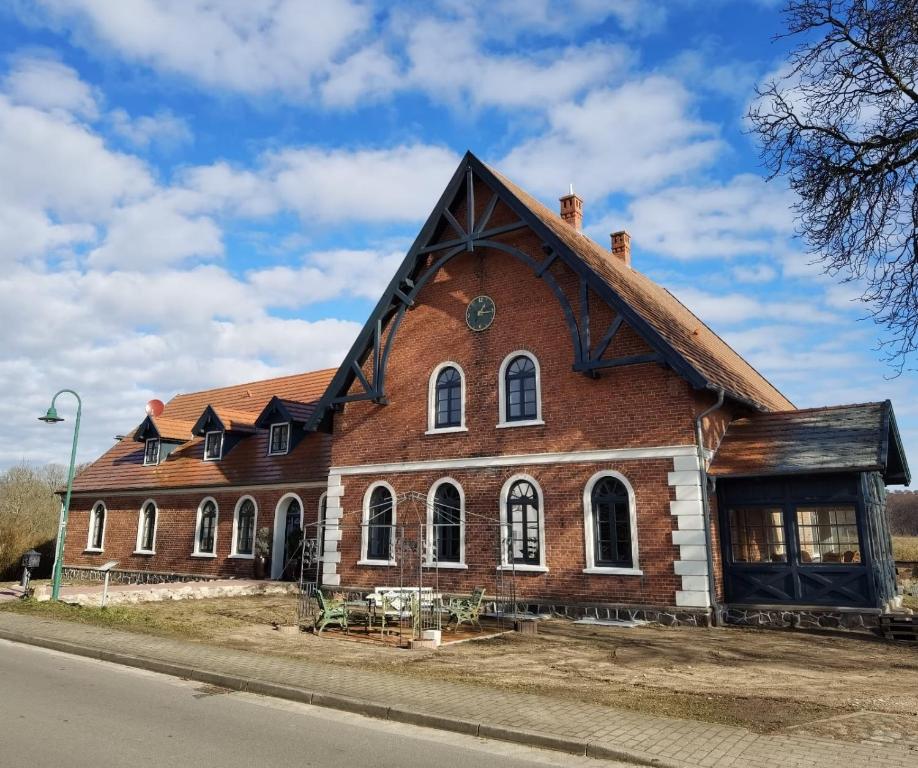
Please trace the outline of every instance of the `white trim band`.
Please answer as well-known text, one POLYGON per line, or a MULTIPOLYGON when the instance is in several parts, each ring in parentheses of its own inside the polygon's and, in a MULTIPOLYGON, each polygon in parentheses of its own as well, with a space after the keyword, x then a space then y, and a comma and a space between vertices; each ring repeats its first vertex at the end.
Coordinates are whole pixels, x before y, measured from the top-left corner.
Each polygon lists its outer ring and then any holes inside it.
POLYGON ((471 469, 512 466, 584 463, 624 460, 657 459, 674 459, 678 457, 698 454, 696 445, 654 447, 511 455, 386 463, 331 467, 330 473, 340 476, 404 472, 471 469))

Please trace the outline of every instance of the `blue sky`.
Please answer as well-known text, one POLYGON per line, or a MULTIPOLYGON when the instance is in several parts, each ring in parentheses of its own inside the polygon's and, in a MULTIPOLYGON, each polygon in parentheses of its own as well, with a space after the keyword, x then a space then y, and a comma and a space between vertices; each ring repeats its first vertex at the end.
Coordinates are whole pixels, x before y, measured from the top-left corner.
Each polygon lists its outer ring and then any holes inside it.
POLYGON ((73 386, 85 399, 81 460, 91 459, 139 421, 149 398, 337 364, 467 148, 554 207, 571 182, 585 199, 585 230, 604 246, 610 231, 627 228, 634 238, 634 265, 671 289, 801 407, 892 398, 910 457, 918 456, 918 413, 914 372, 896 378, 874 349, 880 332, 855 302, 858 287, 822 276, 794 237, 792 197, 780 180, 767 183, 743 118, 757 82, 779 70, 787 52, 778 5, 772 0, 506 0, 434 0, 419 2, 244 0, 16 0, 0 9, 0 156, 0 388, 0 464, 65 460, 69 435, 33 420, 59 386, 73 386))

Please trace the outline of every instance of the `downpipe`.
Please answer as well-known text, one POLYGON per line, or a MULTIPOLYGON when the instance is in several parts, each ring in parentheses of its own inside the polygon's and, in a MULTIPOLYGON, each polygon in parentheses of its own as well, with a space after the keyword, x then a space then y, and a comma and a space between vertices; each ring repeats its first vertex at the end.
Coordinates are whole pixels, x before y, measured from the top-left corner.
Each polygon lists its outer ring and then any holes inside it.
POLYGON ((698 415, 695 420, 696 445, 699 458, 704 531, 707 554, 707 565, 709 586, 708 590, 712 608, 712 625, 716 627, 722 626, 720 606, 717 600, 714 566, 714 554, 711 527, 711 517, 708 490, 708 480, 704 447, 702 422, 704 418, 717 411, 723 406, 725 393, 723 388, 717 388, 718 397, 716 403, 698 415))

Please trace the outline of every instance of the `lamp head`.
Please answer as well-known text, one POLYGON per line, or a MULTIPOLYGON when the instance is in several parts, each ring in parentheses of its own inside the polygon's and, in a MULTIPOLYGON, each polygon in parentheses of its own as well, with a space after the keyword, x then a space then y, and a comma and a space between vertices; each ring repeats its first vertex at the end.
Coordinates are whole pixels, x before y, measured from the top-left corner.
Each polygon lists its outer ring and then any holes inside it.
POLYGON ((55 423, 60 422, 64 420, 63 418, 58 416, 56 408, 52 405, 44 416, 38 417, 41 421, 48 423, 55 423))

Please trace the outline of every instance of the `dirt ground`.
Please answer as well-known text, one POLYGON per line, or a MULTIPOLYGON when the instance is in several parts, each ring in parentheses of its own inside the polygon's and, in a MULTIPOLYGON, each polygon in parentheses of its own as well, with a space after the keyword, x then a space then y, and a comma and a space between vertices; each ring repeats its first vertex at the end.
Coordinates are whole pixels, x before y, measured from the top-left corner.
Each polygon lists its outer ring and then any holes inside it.
POLYGON ((333 636, 278 632, 272 623, 290 624, 296 612, 292 595, 153 603, 97 609, 46 603, 6 603, 0 609, 26 611, 68 619, 222 645, 244 650, 380 669, 416 676, 437 678, 607 704, 611 706, 749 727, 758 731, 775 731, 812 722, 814 728, 827 721, 854 740, 862 740, 851 712, 868 711, 911 724, 911 733, 918 733, 918 649, 865 636, 732 628, 716 629, 646 627, 630 628, 591 627, 558 620, 539 623, 539 636, 530 637, 514 633, 441 647, 438 651, 407 651, 333 636))

